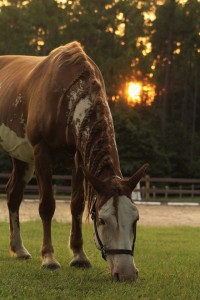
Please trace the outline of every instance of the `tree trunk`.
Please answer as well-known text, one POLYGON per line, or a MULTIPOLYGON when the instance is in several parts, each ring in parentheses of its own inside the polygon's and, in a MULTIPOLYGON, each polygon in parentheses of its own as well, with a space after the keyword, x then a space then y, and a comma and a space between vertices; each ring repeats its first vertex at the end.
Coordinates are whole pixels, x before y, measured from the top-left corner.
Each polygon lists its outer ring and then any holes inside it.
POLYGON ((173 57, 173 39, 174 41, 173 31, 175 15, 175 10, 176 4, 175 0, 170 0, 169 9, 170 10, 168 24, 169 24, 168 31, 167 51, 166 58, 166 67, 165 72, 164 87, 165 93, 164 91, 163 102, 163 114, 162 125, 163 135, 165 135, 167 121, 168 117, 169 103, 170 90, 171 78, 171 68, 173 57))

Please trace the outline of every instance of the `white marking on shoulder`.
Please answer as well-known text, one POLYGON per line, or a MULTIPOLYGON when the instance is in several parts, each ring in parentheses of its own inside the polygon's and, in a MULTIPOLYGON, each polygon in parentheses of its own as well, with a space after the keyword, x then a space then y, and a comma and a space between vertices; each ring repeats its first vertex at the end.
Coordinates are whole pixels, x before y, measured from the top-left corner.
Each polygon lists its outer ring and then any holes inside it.
POLYGON ((33 163, 33 149, 26 135, 24 138, 20 137, 17 136, 16 133, 4 124, 0 124, 0 144, 4 150, 10 154, 10 156, 18 159, 25 162, 29 163, 33 163))
POLYGON ((68 108, 71 109, 72 109, 73 104, 76 100, 79 95, 83 92, 85 87, 84 86, 84 82, 81 78, 77 83, 75 83, 69 91, 69 99, 70 99, 68 104, 68 108))
POLYGON ((87 112, 90 108, 92 104, 90 99, 89 95, 86 95, 85 97, 80 100, 78 104, 77 104, 74 112, 73 121, 75 123, 75 127, 77 135, 79 134, 80 127, 87 112))
POLYGON ((16 107, 21 103, 23 102, 23 97, 20 93, 15 100, 14 106, 16 107))

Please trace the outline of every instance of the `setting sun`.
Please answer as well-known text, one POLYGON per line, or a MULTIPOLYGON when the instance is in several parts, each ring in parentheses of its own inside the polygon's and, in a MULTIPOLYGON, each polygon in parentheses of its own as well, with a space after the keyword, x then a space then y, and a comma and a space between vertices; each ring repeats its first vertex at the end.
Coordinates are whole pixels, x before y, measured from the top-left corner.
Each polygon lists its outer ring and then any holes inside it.
POLYGON ((125 94, 126 92, 127 101, 130 105, 134 106, 136 104, 140 104, 141 102, 146 105, 151 105, 154 100, 155 96, 155 85, 151 84, 146 82, 144 83, 137 81, 133 82, 128 82, 126 85, 125 94))
POLYGON ((136 103, 141 101, 141 97, 142 85, 138 82, 130 82, 128 85, 128 91, 127 89, 128 97, 128 101, 131 102, 136 103))

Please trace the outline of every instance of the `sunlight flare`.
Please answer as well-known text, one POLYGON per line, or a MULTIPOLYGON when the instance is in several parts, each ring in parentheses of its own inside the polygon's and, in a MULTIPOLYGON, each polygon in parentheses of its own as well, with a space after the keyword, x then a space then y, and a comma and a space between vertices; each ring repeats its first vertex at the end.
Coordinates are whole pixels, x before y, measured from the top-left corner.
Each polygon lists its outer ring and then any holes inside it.
POLYGON ((133 104, 135 103, 139 103, 141 102, 141 98, 142 86, 139 82, 129 82, 128 85, 127 94, 128 92, 128 102, 133 102, 133 104))
POLYGON ((126 92, 127 102, 132 106, 142 103, 146 105, 151 105, 154 100, 156 94, 155 89, 156 91, 156 86, 152 84, 146 82, 144 83, 137 81, 133 82, 128 82, 126 85, 126 92))

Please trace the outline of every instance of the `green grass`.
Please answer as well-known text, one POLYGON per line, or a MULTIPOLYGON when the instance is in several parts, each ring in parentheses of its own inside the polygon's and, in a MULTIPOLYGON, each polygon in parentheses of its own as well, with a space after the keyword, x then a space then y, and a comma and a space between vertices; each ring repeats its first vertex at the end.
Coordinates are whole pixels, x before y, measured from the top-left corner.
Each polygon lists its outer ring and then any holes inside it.
POLYGON ((105 300, 148 299, 156 300, 173 299, 200 300, 200 228, 185 227, 169 228, 158 228, 138 227, 138 235, 135 254, 135 260, 140 272, 139 278, 136 283, 115 283, 111 281, 107 263, 102 260, 101 255, 94 245, 92 235, 92 226, 88 224, 84 225, 84 232, 85 248, 87 253, 91 260, 93 267, 91 270, 79 270, 73 269, 68 266, 70 260, 71 254, 67 248, 67 242, 70 230, 70 225, 62 223, 53 222, 53 241, 56 257, 62 265, 61 271, 50 271, 40 269, 41 260, 40 257, 40 246, 42 237, 41 222, 32 222, 22 223, 21 227, 25 245, 32 254, 33 259, 28 261, 21 261, 10 258, 8 251, 9 238, 8 223, 0 223, 0 300, 9 299, 42 299, 67 299, 74 300, 90 299, 94 300, 99 299, 105 300))

